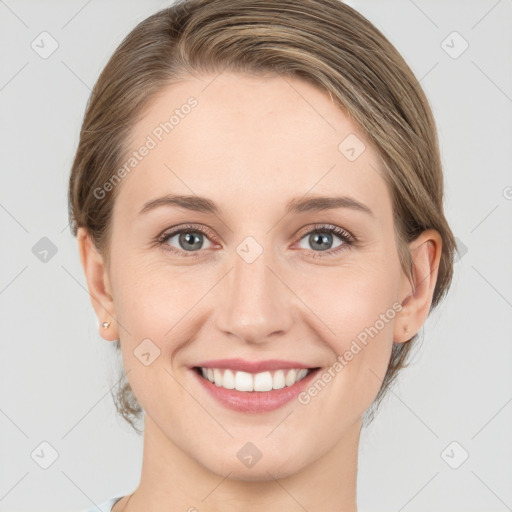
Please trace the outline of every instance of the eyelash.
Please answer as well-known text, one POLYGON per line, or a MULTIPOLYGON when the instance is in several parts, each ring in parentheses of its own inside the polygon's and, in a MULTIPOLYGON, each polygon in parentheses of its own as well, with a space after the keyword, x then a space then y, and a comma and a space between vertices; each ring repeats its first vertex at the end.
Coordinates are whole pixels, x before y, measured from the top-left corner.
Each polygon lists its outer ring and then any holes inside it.
MULTIPOLYGON (((336 256, 341 251, 349 249, 356 241, 355 237, 345 230, 336 226, 326 224, 322 225, 316 225, 311 229, 303 233, 299 236, 298 241, 302 240, 306 235, 311 235, 317 233, 331 233, 336 235, 343 240, 344 243, 334 249, 330 249, 326 251, 312 251, 312 258, 336 256)), ((157 237, 157 243, 164 249, 172 252, 180 256, 189 257, 200 257, 202 251, 182 251, 168 245, 166 242, 175 235, 184 232, 199 232, 208 237, 208 230, 199 225, 186 225, 177 229, 173 229, 165 232, 157 237)))

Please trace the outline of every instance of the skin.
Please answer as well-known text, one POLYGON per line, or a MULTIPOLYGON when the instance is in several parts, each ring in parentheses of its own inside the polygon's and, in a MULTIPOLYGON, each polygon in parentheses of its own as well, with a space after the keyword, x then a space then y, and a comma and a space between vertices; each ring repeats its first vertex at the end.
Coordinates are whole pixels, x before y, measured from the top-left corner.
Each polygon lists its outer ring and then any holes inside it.
POLYGON ((402 271, 395 242, 391 197, 382 176, 383 167, 376 149, 325 92, 298 78, 258 77, 225 72, 218 76, 201 75, 164 88, 133 129, 132 148, 140 147, 154 128, 193 95, 199 105, 122 180, 114 206, 109 263, 97 252, 83 227, 78 232, 79 250, 93 306, 100 321, 111 320, 111 326, 100 333, 107 340, 121 339, 122 355, 129 382, 146 415, 142 477, 136 492, 117 503, 113 510, 164 512, 169 510, 232 511, 356 511, 357 454, 363 414, 376 396, 387 368, 393 342, 405 343, 420 329, 429 314, 441 251, 441 235, 430 229, 409 245, 414 263, 415 289, 402 271), (289 359, 328 369, 364 328, 373 325, 394 303, 404 306, 311 402, 304 406, 295 400, 278 410, 254 415, 229 410, 211 399, 188 368, 203 360, 236 357, 252 360, 289 359), (305 196, 349 195, 368 206, 374 215, 348 208, 284 215, 287 200, 305 196), (219 216, 166 206, 138 215, 144 203, 168 193, 196 195, 209 198, 222 209, 219 216), (153 242, 164 230, 190 222, 208 229, 201 249, 191 249, 174 236, 165 243, 186 253, 201 252, 198 258, 175 254, 153 242), (358 240, 329 257, 345 241, 327 231, 327 251, 319 250, 309 235, 318 222, 343 228, 358 240), (367 147, 355 161, 349 161, 337 148, 348 134, 355 134, 367 147), (248 236, 253 236, 264 252, 249 265, 235 249, 248 236), (148 337, 161 354, 147 367, 132 352, 148 337), (250 440, 263 454, 253 467, 243 465, 235 454, 250 440))

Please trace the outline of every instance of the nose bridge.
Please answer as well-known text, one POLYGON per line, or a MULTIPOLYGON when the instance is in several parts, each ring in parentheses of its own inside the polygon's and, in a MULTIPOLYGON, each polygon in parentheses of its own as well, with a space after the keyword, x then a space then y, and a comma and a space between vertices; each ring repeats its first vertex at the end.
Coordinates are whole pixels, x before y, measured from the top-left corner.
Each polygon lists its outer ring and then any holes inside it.
POLYGON ((217 316, 218 326, 222 331, 236 336, 248 342, 267 342, 270 335, 287 331, 290 327, 292 314, 291 310, 292 302, 285 296, 288 292, 286 288, 274 274, 275 266, 271 248, 265 248, 252 237, 248 237, 237 246, 236 251, 233 255, 233 269, 224 281, 222 297, 217 316))

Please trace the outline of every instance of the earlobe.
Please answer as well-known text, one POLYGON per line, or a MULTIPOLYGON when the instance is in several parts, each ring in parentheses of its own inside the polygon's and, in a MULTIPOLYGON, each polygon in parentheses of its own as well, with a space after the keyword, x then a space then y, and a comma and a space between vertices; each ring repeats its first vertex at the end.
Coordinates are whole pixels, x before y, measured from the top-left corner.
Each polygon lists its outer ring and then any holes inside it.
POLYGON ((77 232, 77 238, 79 249, 80 258, 86 279, 92 305, 99 320, 100 335, 105 339, 109 341, 114 341, 118 339, 119 335, 117 325, 115 321, 115 311, 110 282, 104 260, 102 256, 97 250, 89 234, 85 228, 80 227, 77 232))
POLYGON ((421 233, 414 241, 409 244, 409 248, 412 260, 412 282, 407 275, 403 274, 400 288, 402 309, 396 318, 394 332, 394 342, 403 343, 408 341, 421 329, 429 314, 438 274, 438 270, 442 248, 442 239, 439 233, 432 228, 421 233))

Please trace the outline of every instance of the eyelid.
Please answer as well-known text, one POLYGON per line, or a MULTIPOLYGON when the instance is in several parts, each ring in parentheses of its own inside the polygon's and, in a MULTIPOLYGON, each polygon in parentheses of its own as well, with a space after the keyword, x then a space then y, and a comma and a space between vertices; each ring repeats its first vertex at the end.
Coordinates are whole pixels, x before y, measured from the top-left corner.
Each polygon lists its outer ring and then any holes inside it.
POLYGON ((345 229, 335 225, 323 223, 318 224, 314 224, 313 226, 309 226, 300 231, 298 235, 298 240, 302 239, 305 235, 321 231, 326 231, 331 232, 337 235, 337 236, 344 237, 351 241, 356 241, 355 237, 351 233, 345 229))
POLYGON ((167 239, 175 235, 180 233, 182 231, 197 231, 202 233, 206 235, 210 235, 210 230, 200 225, 190 224, 186 224, 184 225, 179 225, 175 227, 164 230, 161 234, 157 236, 157 241, 163 243, 167 239))

